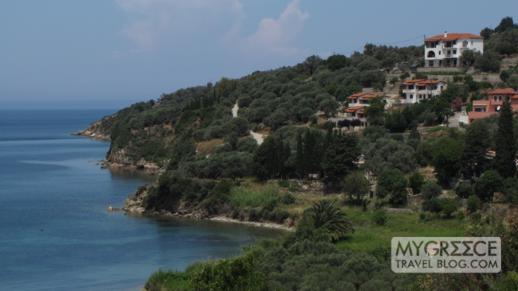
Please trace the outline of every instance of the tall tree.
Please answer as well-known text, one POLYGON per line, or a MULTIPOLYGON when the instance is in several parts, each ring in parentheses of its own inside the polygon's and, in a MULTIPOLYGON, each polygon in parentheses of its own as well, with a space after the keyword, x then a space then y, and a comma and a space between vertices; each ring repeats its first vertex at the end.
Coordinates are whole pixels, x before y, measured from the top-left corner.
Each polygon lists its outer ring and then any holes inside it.
POLYGON ((446 187, 450 186, 451 181, 458 176, 461 166, 461 160, 463 152, 463 144, 460 140, 450 137, 443 137, 436 142, 433 146, 432 153, 432 163, 435 168, 437 174, 437 178, 439 182, 442 186, 446 187))
POLYGON ((353 172, 346 177, 344 183, 344 189, 347 193, 349 195, 349 199, 356 204, 360 204, 362 201, 364 196, 369 193, 370 189, 370 184, 364 174, 360 172, 353 172))
POLYGON ((322 151, 322 138, 321 134, 315 131, 311 130, 307 130, 304 137, 303 147, 304 159, 304 170, 306 174, 311 174, 320 173, 321 169, 322 151))
POLYGON ((302 134, 299 132, 297 135, 296 146, 295 167, 297 174, 300 178, 302 178, 306 176, 305 167, 304 152, 304 148, 302 138, 302 134))
POLYGON ((254 170, 255 174, 259 179, 264 180, 272 178, 286 177, 287 173, 286 168, 286 163, 289 158, 291 150, 290 150, 289 146, 285 145, 279 137, 269 136, 256 151, 254 157, 254 170))
POLYGON ((465 178, 472 178, 480 176, 487 166, 487 162, 486 153, 491 143, 489 131, 486 123, 481 120, 470 125, 466 133, 465 145, 462 157, 462 173, 465 178))
POLYGON ((385 105, 382 98, 375 98, 371 103, 369 107, 367 107, 366 114, 367 120, 370 126, 371 125, 383 125, 384 121, 385 105))
POLYGON ((510 103, 507 99, 503 105, 499 119, 498 126, 498 130, 496 136, 496 147, 495 168, 503 178, 512 177, 516 174, 516 165, 515 161, 516 157, 516 148, 514 135, 513 116, 510 103))
POLYGON ((344 135, 340 134, 333 134, 333 137, 330 143, 325 150, 322 164, 322 168, 324 175, 324 181, 328 189, 332 191, 337 190, 343 177, 355 168, 354 161, 358 158, 361 153, 358 146, 358 140, 356 136, 351 134, 344 135))

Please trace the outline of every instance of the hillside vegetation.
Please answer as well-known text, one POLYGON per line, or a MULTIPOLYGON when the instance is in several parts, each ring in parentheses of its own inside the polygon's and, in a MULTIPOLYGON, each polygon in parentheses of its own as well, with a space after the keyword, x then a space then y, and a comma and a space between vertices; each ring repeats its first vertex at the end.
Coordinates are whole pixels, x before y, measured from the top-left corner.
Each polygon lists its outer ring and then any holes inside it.
POLYGON ((383 89, 415 75, 412 69, 422 65, 423 47, 394 47, 366 45, 363 52, 349 56, 333 55, 326 60, 314 55, 297 65, 264 72, 256 72, 239 79, 223 79, 217 83, 185 89, 161 96, 158 100, 134 104, 96 123, 89 131, 111 136, 111 146, 107 156, 109 162, 126 165, 156 164, 163 170, 155 183, 141 189, 133 199, 148 213, 157 214, 170 213, 200 217, 224 216, 237 220, 272 222, 296 227, 296 232, 281 241, 266 243, 253 247, 239 258, 196 264, 183 273, 158 272, 149 281, 146 288, 153 290, 312 290, 320 289, 381 290, 415 289, 468 290, 518 286, 516 236, 518 232, 515 205, 518 201, 518 181, 515 164, 518 127, 509 102, 504 103, 500 116, 478 121, 466 127, 448 128, 448 120, 454 112, 471 100, 482 98, 485 88, 518 86, 518 66, 502 65, 502 60, 518 52, 518 26, 508 17, 494 29, 483 29, 482 34, 487 44, 484 55, 467 54, 476 72, 498 72, 502 78, 499 83, 477 82, 469 73, 456 75, 441 96, 418 104, 386 109, 382 99, 374 100, 366 112, 368 126, 360 130, 350 123, 332 122, 346 97, 365 88, 383 89), (390 238, 399 235, 434 236, 499 235, 508 241, 503 253, 508 257, 502 274, 487 276, 396 276, 390 272, 387 261, 390 238), (259 144, 252 134, 264 136, 264 142, 259 144), (236 117, 231 110, 238 108, 236 117))

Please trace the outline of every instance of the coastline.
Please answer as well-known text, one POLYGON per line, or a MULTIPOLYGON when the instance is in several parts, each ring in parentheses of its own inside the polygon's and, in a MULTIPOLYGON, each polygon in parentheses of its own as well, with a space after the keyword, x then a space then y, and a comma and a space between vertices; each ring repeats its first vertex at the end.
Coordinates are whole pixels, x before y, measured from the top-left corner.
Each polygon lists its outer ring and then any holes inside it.
MULTIPOLYGON (((113 208, 109 211, 121 210, 127 215, 161 218, 181 218, 195 220, 204 220, 222 223, 248 225, 247 226, 291 232, 295 231, 297 227, 290 227, 286 225, 270 222, 264 222, 248 221, 235 219, 222 215, 208 217, 202 213, 198 213, 194 211, 188 210, 174 213, 165 211, 159 212, 150 212, 142 206, 146 193, 147 186, 143 186, 136 190, 134 194, 128 196, 122 208, 114 208, 108 205, 108 209, 113 208)), ((98 162, 101 168, 113 171, 123 171, 138 172, 155 177, 160 175, 165 170, 152 162, 140 161, 137 165, 113 162, 105 159, 98 162)), ((100 133, 94 129, 89 128, 72 134, 74 135, 100 141, 110 142, 110 138, 106 135, 100 133)))
MULTIPOLYGON (((172 212, 162 211, 153 211, 151 212, 145 209, 140 203, 142 202, 142 198, 138 198, 137 195, 129 196, 121 210, 127 215, 143 217, 167 219, 178 218, 187 219, 195 221, 210 221, 220 223, 233 224, 237 224, 266 229, 276 230, 288 232, 294 232, 297 227, 290 227, 286 225, 270 222, 259 222, 234 219, 223 215, 211 216, 206 216, 201 213, 193 211, 172 212)), ((137 190, 137 194, 143 192, 140 192, 142 189, 137 190)))

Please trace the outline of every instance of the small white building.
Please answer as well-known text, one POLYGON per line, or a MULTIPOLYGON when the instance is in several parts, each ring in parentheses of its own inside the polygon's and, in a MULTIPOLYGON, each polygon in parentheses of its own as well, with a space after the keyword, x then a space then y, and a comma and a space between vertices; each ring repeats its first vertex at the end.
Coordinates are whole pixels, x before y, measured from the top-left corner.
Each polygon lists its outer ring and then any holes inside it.
POLYGON ((463 53, 467 50, 471 50, 482 54, 484 51, 484 39, 479 35, 464 33, 449 33, 445 32, 444 34, 433 36, 425 39, 425 67, 459 67, 463 65, 461 58, 463 53))
POLYGON ((431 99, 436 97, 440 95, 447 87, 446 82, 437 80, 417 79, 412 80, 407 80, 402 83, 402 93, 401 104, 413 104, 418 103, 422 101, 431 99))

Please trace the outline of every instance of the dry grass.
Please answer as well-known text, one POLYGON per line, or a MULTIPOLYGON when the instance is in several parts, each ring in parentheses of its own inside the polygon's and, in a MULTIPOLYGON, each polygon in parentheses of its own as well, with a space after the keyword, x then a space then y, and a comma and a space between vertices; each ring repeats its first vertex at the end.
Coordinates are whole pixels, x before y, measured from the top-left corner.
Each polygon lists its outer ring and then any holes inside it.
POLYGON ((211 140, 200 142, 196 144, 197 152, 201 154, 209 154, 213 152, 216 147, 224 144, 224 143, 223 139, 213 139, 211 140))

